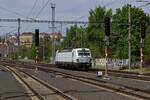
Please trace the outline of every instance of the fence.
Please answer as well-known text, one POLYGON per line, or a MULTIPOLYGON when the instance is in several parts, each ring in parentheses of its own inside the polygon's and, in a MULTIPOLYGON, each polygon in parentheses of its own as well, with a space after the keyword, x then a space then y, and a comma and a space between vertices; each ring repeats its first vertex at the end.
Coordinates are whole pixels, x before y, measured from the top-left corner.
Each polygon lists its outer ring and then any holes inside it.
MULTIPOLYGON (((109 58, 108 64, 108 68, 112 69, 117 68, 125 67, 128 66, 129 61, 127 60, 129 59, 113 59, 109 58)), ((106 59, 104 58, 95 58, 97 59, 93 59, 92 67, 95 68, 103 68, 104 67, 106 63, 106 59)))

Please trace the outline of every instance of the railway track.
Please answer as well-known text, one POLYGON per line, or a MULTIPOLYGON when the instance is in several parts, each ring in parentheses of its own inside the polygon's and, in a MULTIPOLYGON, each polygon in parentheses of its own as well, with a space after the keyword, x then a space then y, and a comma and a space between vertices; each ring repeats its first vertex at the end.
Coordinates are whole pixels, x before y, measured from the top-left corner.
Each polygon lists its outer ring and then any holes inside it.
MULTIPOLYGON (((142 74, 140 74, 137 72, 121 71, 122 70, 113 70, 109 69, 108 71, 111 73, 120 73, 127 74, 131 75, 129 74, 134 75, 140 75, 142 74)), ((14 63, 19 64, 27 64, 27 62, 18 61, 15 61, 9 60, 7 61, 8 60, 2 62, 11 63, 16 64, 14 63)), ((39 63, 38 66, 49 67, 56 67, 55 64, 41 63, 39 63)), ((101 71, 106 71, 103 69, 89 69, 88 71, 94 72, 101 71)), ((150 76, 150 73, 143 73, 142 75, 147 76, 150 76)), ((34 63, 30 62, 28 62, 29 64, 34 65, 36 65, 34 63)))
MULTIPOLYGON (((39 70, 42 70, 48 72, 56 73, 65 77, 69 78, 83 82, 97 86, 106 88, 107 89, 108 89, 121 93, 131 96, 137 97, 143 99, 149 100, 150 98, 149 93, 150 95, 150 92, 148 91, 142 90, 135 88, 119 84, 114 84, 110 83, 100 80, 93 79, 88 77, 77 75, 69 74, 65 72, 60 71, 52 69, 47 67, 39 66, 36 65, 36 68, 37 66, 39 70)), ((27 65, 25 66, 24 67, 32 68, 30 67, 35 68, 35 64, 34 67, 30 65, 27 65)), ((19 67, 23 67, 22 65, 17 66, 19 67)))
MULTIPOLYGON (((145 73, 141 74, 133 72, 128 72, 113 70, 108 70, 108 74, 111 76, 124 78, 133 79, 144 81, 150 81, 150 74, 149 73, 145 73)), ((101 71, 103 73, 106 71, 103 69, 98 69, 100 70, 96 69, 92 69, 88 72, 91 73, 93 73, 94 74, 98 72, 99 71, 101 71)))
MULTIPOLYGON (((147 73, 140 75, 142 74, 137 73, 127 72, 119 71, 109 70, 108 73, 109 75, 117 77, 121 77, 126 78, 135 79, 139 80, 150 81, 150 75, 147 73)), ((53 68, 51 67, 57 67, 53 64, 38 64, 38 66, 41 66, 47 68, 51 68, 49 67, 53 68)), ((89 69, 89 71, 87 72, 96 74, 98 71, 102 71, 104 74, 104 70, 100 70, 96 69, 97 70, 89 69)))
MULTIPOLYGON (((142 74, 131 72, 117 71, 113 70, 109 70, 108 73, 109 75, 117 77, 120 77, 133 79, 145 81, 150 81, 150 74, 148 73, 142 74)), ((98 71, 102 71, 104 74, 104 70, 99 69, 101 70, 95 69, 97 70, 89 69, 88 72, 90 73, 97 74, 98 71)), ((49 64, 40 64, 37 66, 43 66, 41 67, 49 68, 49 66, 52 67, 57 67, 55 65, 49 64)))
POLYGON ((135 74, 131 73, 133 74, 129 73, 116 72, 112 71, 111 71, 107 73, 109 74, 109 75, 117 77, 120 77, 133 79, 146 81, 150 81, 150 75, 143 75, 145 74, 141 75, 139 74, 135 74))
POLYGON ((56 74, 57 73, 58 75, 62 75, 62 76, 66 77, 80 81, 90 84, 97 86, 103 87, 117 92, 125 94, 131 96, 138 97, 143 99, 150 100, 150 94, 149 96, 150 92, 148 91, 146 91, 131 87, 125 86, 120 84, 116 84, 108 83, 104 81, 100 80, 102 81, 94 79, 82 76, 75 75, 66 73, 61 71, 55 70, 44 68, 39 67, 39 69, 40 69, 47 72, 51 71, 52 72, 56 74))
POLYGON ((27 89, 28 87, 28 92, 29 90, 31 95, 32 94, 31 98, 33 99, 31 100, 50 100, 48 99, 55 100, 75 100, 77 99, 69 95, 64 93, 56 88, 45 82, 39 79, 38 78, 27 73, 19 70, 15 68, 12 68, 8 66, 7 67, 5 66, 8 71, 9 69, 10 73, 11 71, 13 75, 18 78, 21 82, 22 83, 24 84, 27 89))
MULTIPOLYGON (((150 81, 150 74, 148 73, 143 73, 142 75, 138 73, 132 72, 128 72, 113 70, 109 70, 108 73, 109 75, 117 77, 120 77, 133 79, 145 81, 150 81)), ((32 68, 36 68, 32 66, 38 66, 32 63, 28 64, 23 62, 16 62, 18 63, 14 62, 11 62, 12 65, 13 64, 17 63, 15 64, 25 65, 29 65, 25 67, 32 68)), ((57 67, 53 64, 45 64, 41 63, 37 65, 39 66, 47 68, 50 68, 55 67, 53 68, 57 67)), ((95 74, 99 71, 102 71, 104 74, 104 70, 102 69, 89 69, 88 72, 91 73, 95 74)), ((10 63, 10 62, 8 62, 6 63, 10 63)))
MULTIPOLYGON (((150 76, 150 73, 145 73, 141 74, 137 72, 126 71, 118 70, 113 70, 109 69, 108 71, 110 72, 119 73, 127 74, 136 75, 141 75, 150 76)), ((89 71, 105 71, 105 69, 92 69, 89 71)))

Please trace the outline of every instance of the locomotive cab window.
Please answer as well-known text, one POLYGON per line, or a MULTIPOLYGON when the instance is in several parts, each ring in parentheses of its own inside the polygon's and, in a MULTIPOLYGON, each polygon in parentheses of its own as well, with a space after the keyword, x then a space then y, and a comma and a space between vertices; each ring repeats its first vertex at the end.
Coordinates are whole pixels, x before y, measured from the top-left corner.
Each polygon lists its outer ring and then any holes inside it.
POLYGON ((78 50, 78 56, 90 56, 90 52, 86 50, 78 50))

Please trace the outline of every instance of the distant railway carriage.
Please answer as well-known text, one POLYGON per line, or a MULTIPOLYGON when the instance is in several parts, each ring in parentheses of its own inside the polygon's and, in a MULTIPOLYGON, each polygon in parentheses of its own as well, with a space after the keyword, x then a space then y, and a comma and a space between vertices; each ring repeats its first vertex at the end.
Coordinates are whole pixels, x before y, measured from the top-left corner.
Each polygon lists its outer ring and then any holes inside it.
POLYGON ((89 49, 87 48, 76 48, 72 49, 67 49, 61 50, 57 50, 55 60, 56 65, 60 67, 71 68, 80 68, 89 69, 90 66, 91 68, 92 60, 91 53, 89 49))

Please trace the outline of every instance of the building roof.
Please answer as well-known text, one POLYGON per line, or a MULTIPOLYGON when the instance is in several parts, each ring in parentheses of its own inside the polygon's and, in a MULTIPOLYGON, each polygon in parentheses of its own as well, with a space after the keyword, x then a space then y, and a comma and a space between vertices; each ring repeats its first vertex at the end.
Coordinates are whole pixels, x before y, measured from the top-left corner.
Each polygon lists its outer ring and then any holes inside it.
POLYGON ((6 44, 0 43, 0 51, 6 48, 8 46, 6 44))
POLYGON ((24 32, 20 35, 33 35, 33 33, 31 32, 24 32))
POLYGON ((59 32, 54 32, 49 35, 57 35, 61 36, 63 35, 59 32))
MULTIPOLYGON (((36 33, 30 32, 24 32, 20 35, 32 35, 36 33)), ((48 33, 42 32, 43 33, 39 33, 39 35, 48 35, 48 33)))

